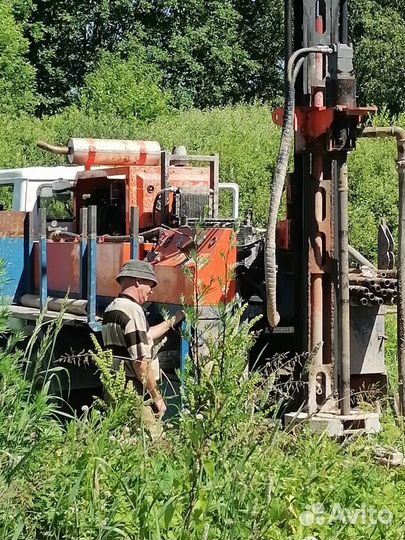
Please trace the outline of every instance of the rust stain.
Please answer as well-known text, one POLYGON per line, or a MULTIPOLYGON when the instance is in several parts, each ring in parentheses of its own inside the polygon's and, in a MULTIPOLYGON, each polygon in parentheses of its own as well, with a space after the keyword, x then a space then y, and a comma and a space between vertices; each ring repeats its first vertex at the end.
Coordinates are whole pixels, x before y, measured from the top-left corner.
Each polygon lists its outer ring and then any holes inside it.
POLYGON ((0 237, 24 237, 24 227, 25 219, 27 214, 26 212, 4 211, 0 211, 0 237))

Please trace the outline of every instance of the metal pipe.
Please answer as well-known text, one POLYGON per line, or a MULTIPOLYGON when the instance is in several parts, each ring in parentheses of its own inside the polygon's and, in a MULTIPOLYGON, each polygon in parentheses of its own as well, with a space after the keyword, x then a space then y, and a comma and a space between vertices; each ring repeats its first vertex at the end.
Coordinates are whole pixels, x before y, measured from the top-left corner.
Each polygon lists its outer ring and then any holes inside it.
POLYGON ((180 349, 180 398, 181 408, 183 409, 185 405, 185 383, 186 369, 187 359, 190 355, 190 346, 189 342, 186 338, 187 332, 189 330, 185 321, 181 322, 181 329, 180 336, 181 334, 180 349))
POLYGON ((236 221, 237 220, 239 219, 239 185, 235 183, 229 182, 221 182, 217 185, 219 190, 224 189, 230 189, 232 192, 232 219, 236 221))
POLYGON ((88 237, 87 239, 88 231, 88 211, 87 207, 82 207, 80 210, 80 223, 81 227, 80 244, 80 298, 85 298, 87 295, 87 247, 88 237))
MULTIPOLYGON (((317 267, 311 274, 311 306, 310 317, 311 339, 311 347, 314 352, 313 361, 314 365, 322 365, 324 354, 324 304, 323 300, 324 282, 322 270, 324 255, 322 238, 318 233, 311 240, 314 257, 317 267)), ((323 219, 322 211, 323 207, 323 200, 320 186, 323 179, 323 159, 321 155, 317 154, 313 156, 314 210, 313 219, 316 225, 316 228, 320 227, 323 219)))
POLYGON ((366 287, 355 285, 351 285, 349 286, 349 290, 351 293, 358 294, 365 294, 369 292, 369 289, 366 287))
POLYGON ((398 278, 397 337, 397 353, 399 384, 399 409, 402 416, 405 414, 405 130, 397 126, 390 127, 369 127, 364 129, 361 135, 365 137, 395 137, 397 142, 397 158, 399 189, 399 207, 398 240, 399 247, 398 254, 398 270, 397 274, 398 278))
POLYGON ((340 334, 339 345, 339 352, 341 367, 341 410, 343 415, 350 415, 350 315, 349 292, 349 262, 348 239, 348 185, 347 164, 345 160, 338 164, 338 231, 339 253, 339 327, 340 334))
POLYGON ((131 259, 139 259, 139 242, 138 238, 139 232, 139 208, 131 206, 130 211, 130 253, 131 259))
POLYGON ((88 207, 88 245, 87 250, 88 254, 87 271, 88 310, 87 315, 87 320, 90 327, 94 326, 96 314, 96 272, 97 228, 97 207, 93 205, 88 207))
POLYGON ((350 244, 348 247, 349 256, 356 262, 364 266, 365 266, 369 267, 376 271, 376 267, 358 251, 352 246, 350 244))
POLYGON ((388 288, 384 290, 383 289, 383 293, 385 291, 387 295, 390 295, 395 297, 398 296, 398 291, 396 289, 388 288))
POLYGON ((313 364, 321 367, 323 358, 323 283, 321 274, 313 274, 311 281, 311 347, 314 349, 313 364))
POLYGON ((41 140, 37 142, 37 147, 38 147, 43 150, 47 151, 54 154, 63 155, 67 155, 69 154, 69 150, 68 146, 60 146, 52 145, 41 140))
POLYGON ((40 307, 41 313, 46 312, 47 308, 48 289, 47 274, 47 235, 46 208, 41 207, 39 211, 40 217, 39 251, 40 282, 40 307))
POLYGON ((80 235, 69 231, 55 230, 57 231, 53 231, 50 235, 50 240, 55 241, 53 242, 58 242, 63 238, 71 239, 72 241, 76 243, 80 241, 80 235))
POLYGON ((348 44, 348 0, 341 0, 340 5, 340 42, 344 44, 348 44))
POLYGON ((386 277, 390 278, 394 277, 395 279, 397 276, 397 271, 396 269, 392 270, 386 269, 379 273, 382 278, 386 278, 386 277))

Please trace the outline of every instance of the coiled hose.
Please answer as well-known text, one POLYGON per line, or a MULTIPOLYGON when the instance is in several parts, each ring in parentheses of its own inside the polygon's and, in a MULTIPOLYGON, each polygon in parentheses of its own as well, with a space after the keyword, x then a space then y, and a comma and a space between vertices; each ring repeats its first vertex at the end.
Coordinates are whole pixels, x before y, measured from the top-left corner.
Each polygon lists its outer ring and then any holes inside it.
POLYGON ((280 316, 277 310, 276 293, 277 293, 276 286, 277 268, 276 261, 276 227, 278 214, 288 166, 291 146, 293 141, 294 131, 295 85, 296 78, 303 63, 306 56, 310 53, 317 53, 328 54, 334 51, 330 47, 321 45, 312 47, 304 48, 294 52, 289 59, 287 67, 287 83, 282 133, 277 164, 273 179, 268 220, 265 239, 265 256, 264 260, 267 307, 267 318, 270 326, 273 328, 279 324, 280 316), (298 58, 303 55, 305 58, 298 58))

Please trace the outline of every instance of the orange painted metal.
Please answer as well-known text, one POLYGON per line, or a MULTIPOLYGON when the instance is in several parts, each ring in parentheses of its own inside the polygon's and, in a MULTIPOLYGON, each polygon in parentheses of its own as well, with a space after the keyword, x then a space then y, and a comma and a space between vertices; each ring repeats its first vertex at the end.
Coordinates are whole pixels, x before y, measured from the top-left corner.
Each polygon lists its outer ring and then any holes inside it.
MULTIPOLYGON (((79 285, 80 275, 80 249, 79 244, 70 242, 57 242, 47 241, 48 267, 48 289, 52 291, 65 294, 68 291, 74 294, 78 294, 80 289, 79 285)), ((119 287, 115 278, 123 264, 130 259, 130 245, 128 241, 123 243, 97 243, 97 295, 102 296, 116 296, 119 292, 119 287)), ((38 242, 34 242, 34 258, 35 262, 34 271, 34 288, 39 289, 39 269, 38 242)))
MULTIPOLYGON (((155 258, 154 265, 159 284, 153 291, 153 301, 162 303, 177 304, 184 302, 189 305, 213 305, 231 300, 235 294, 235 283, 233 272, 236 261, 236 246, 233 238, 234 232, 230 229, 208 229, 203 231, 203 236, 198 242, 198 266, 190 258, 190 250, 194 245, 189 228, 169 231, 154 250, 150 244, 145 245, 145 250, 140 245, 140 252, 153 251, 155 258), (192 275, 193 279, 186 275, 187 271, 192 275)), ((54 293, 58 293, 62 296, 68 292, 77 295, 80 289, 80 248, 78 243, 47 241, 48 265, 48 289, 54 293)), ((123 264, 130 259, 130 242, 120 243, 97 243, 97 296, 114 297, 120 292, 115 278, 123 264)), ((39 269, 38 242, 34 242, 34 288, 39 289, 39 269)))
POLYGON ((68 152, 67 156, 69 163, 83 165, 89 171, 93 165, 112 165, 116 166, 125 165, 159 165, 161 151, 160 144, 156 141, 116 140, 107 139, 81 138, 71 138, 68 142, 68 152))
MULTIPOLYGON (((80 208, 92 204, 91 197, 86 203, 83 198, 87 193, 96 194, 102 189, 106 189, 111 182, 120 178, 125 184, 125 209, 126 215, 125 234, 129 234, 130 210, 131 206, 139 207, 139 228, 144 230, 160 224, 160 213, 156 211, 155 220, 153 216, 154 203, 161 190, 161 172, 160 167, 146 166, 135 166, 131 167, 118 167, 85 171, 78 174, 75 184, 75 211, 76 223, 80 224, 80 208)), ((169 172, 169 186, 175 188, 180 187, 186 190, 210 190, 210 184, 209 167, 171 166, 169 172)), ((173 200, 169 199, 169 210, 173 200)), ((76 232, 80 231, 78 226, 76 232)))
MULTIPOLYGON (((315 140, 322 135, 329 132, 333 123, 336 118, 336 114, 342 114, 353 117, 357 117, 357 123, 361 122, 363 118, 369 114, 376 112, 377 108, 373 106, 367 107, 360 107, 352 108, 343 106, 339 106, 335 108, 329 108, 322 106, 320 107, 296 107, 294 115, 294 130, 304 135, 307 142, 315 140)), ((276 108, 272 114, 273 121, 276 125, 283 126, 284 108, 276 108)))
POLYGON ((118 284, 115 279, 124 263, 130 259, 130 246, 129 242, 125 242, 121 243, 97 243, 97 271, 96 290, 98 296, 104 296, 113 297, 118 295, 120 289, 118 284))
MULTIPOLYGON (((332 124, 335 117, 335 109, 323 107, 314 107, 308 108, 303 107, 295 109, 294 118, 294 130, 303 133, 307 139, 315 139, 323 134, 328 132, 332 124)), ((274 110, 272 116, 274 122, 279 126, 283 126, 284 110, 285 109, 279 108, 274 110)))
MULTIPOLYGON (((153 293, 153 301, 180 305, 184 299, 185 304, 213 305, 230 300, 235 294, 235 281, 232 275, 236 261, 236 245, 233 229, 217 228, 204 229, 196 242, 198 264, 192 261, 190 255, 194 242, 190 228, 180 228, 166 231, 160 236, 158 246, 140 243, 138 256, 141 260, 147 255, 154 265, 159 282, 153 293), (193 275, 193 280, 185 273, 193 275)), ((125 234, 129 234, 130 207, 139 207, 140 232, 160 224, 160 213, 156 209, 156 199, 161 192, 161 170, 159 166, 123 166, 85 171, 78 174, 74 187, 76 233, 80 232, 80 208, 100 201, 100 209, 105 205, 104 219, 108 219, 110 188, 114 191, 117 182, 121 182, 122 195, 125 199, 125 234)), ((76 295, 79 291, 79 243, 48 241, 48 290, 63 293, 69 289, 76 295)), ((130 257, 130 242, 97 242, 96 283, 97 296, 114 297, 120 291, 115 279, 121 267, 130 257)), ((211 188, 209 167, 199 167, 171 165, 168 177, 169 187, 207 193, 211 188)), ((36 262, 35 273, 35 286, 39 285, 39 270, 36 262)), ((36 244, 34 257, 38 260, 38 248, 36 244)), ((169 196, 169 212, 174 201, 169 196)))
POLYGON ((159 257, 155 265, 156 274, 159 282, 153 292, 153 301, 162 303, 181 304, 183 298, 186 305, 215 305, 219 303, 228 301, 235 296, 235 283, 233 272, 236 262, 236 246, 233 238, 234 232, 230 229, 208 229, 203 231, 203 238, 198 247, 197 265, 189 259, 188 252, 191 248, 190 235, 189 231, 182 229, 167 237, 172 239, 169 243, 163 242, 155 250, 159 257), (181 249, 175 247, 180 242, 182 243, 181 249), (188 277, 187 273, 191 274, 193 278, 188 277))

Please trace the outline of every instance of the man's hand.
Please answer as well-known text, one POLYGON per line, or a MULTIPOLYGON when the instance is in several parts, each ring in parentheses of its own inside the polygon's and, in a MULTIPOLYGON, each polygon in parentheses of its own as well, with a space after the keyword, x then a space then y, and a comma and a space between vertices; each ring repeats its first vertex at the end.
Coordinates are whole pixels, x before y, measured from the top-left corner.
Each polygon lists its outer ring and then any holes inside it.
POLYGON ((154 326, 149 328, 149 335, 154 341, 159 339, 172 329, 183 320, 185 316, 185 312, 183 310, 179 310, 176 314, 160 323, 154 326))
POLYGON ((167 409, 167 407, 162 397, 158 397, 160 398, 155 399, 153 405, 153 407, 158 417, 161 418, 163 417, 167 409))
POLYGON ((177 311, 175 315, 173 316, 171 320, 172 322, 172 326, 175 326, 179 323, 185 318, 185 314, 184 310, 180 309, 182 310, 177 311))

